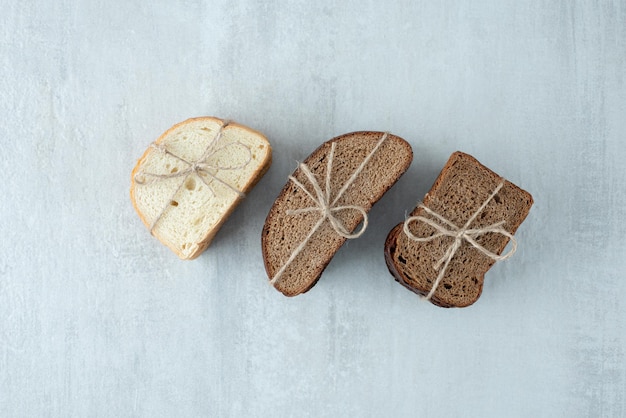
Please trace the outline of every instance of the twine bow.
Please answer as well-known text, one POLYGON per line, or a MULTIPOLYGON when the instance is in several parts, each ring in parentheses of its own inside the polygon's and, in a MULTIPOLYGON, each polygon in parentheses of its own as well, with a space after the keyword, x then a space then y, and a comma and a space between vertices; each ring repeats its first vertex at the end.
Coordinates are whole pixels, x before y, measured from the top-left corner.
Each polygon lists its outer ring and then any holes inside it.
POLYGON ((368 225, 368 219, 367 212, 363 207, 355 205, 348 205, 336 206, 339 200, 363 170, 366 165, 388 136, 386 131, 373 149, 362 162, 332 200, 331 181, 331 175, 336 143, 332 143, 327 165, 325 184, 325 191, 321 188, 315 176, 306 164, 301 163, 299 167, 315 191, 315 195, 308 190, 304 185, 293 176, 289 176, 289 180, 306 193, 313 202, 314 206, 292 210, 287 210, 286 214, 292 216, 313 212, 320 212, 320 218, 303 241, 298 246, 290 256, 287 261, 271 279, 270 284, 275 285, 287 268, 300 253, 312 237, 327 219, 337 234, 347 239, 359 238, 365 231, 368 225), (351 233, 336 215, 335 213, 347 210, 356 210, 363 216, 363 223, 357 232, 351 233))
MULTIPOLYGON (((224 129, 230 122, 226 121, 221 125, 217 134, 209 143, 205 151, 199 159, 194 161, 189 161, 171 152, 162 144, 152 143, 151 147, 161 153, 168 155, 177 160, 187 165, 185 169, 166 174, 159 174, 141 171, 136 174, 134 180, 139 185, 148 185, 160 181, 179 177, 183 177, 183 181, 168 200, 168 204, 172 202, 174 198, 182 188, 189 176, 195 174, 207 187, 213 196, 215 196, 215 191, 212 186, 206 178, 209 177, 213 180, 227 187, 235 193, 241 198, 245 197, 244 193, 213 174, 210 170, 238 170, 242 169, 249 164, 252 158, 252 152, 250 147, 238 141, 219 147, 215 147, 222 137, 224 129), (211 162, 212 157, 219 152, 232 147, 240 147, 246 150, 248 155, 244 163, 236 165, 224 166, 218 163, 211 162)), ((165 212, 168 206, 165 206, 151 225, 150 232, 152 233, 154 228, 165 212)))
POLYGON ((471 229, 469 227, 476 218, 505 184, 501 182, 475 213, 469 219, 463 227, 459 228, 451 222, 422 204, 419 205, 425 212, 439 220, 440 223, 421 215, 409 217, 404 223, 403 230, 409 239, 418 242, 428 242, 443 236, 452 237, 454 240, 447 249, 444 254, 433 266, 433 268, 440 271, 430 291, 424 299, 429 300, 435 292, 444 276, 448 266, 456 253, 463 243, 465 241, 496 262, 507 259, 513 255, 517 248, 517 242, 513 235, 501 227, 505 224, 505 220, 481 228, 471 229), (505 255, 500 255, 490 251, 476 241, 477 238, 488 233, 498 233, 507 237, 512 241, 512 248, 505 255), (409 230, 409 224, 414 221, 422 222, 432 227, 437 231, 434 235, 427 237, 417 237, 409 230))

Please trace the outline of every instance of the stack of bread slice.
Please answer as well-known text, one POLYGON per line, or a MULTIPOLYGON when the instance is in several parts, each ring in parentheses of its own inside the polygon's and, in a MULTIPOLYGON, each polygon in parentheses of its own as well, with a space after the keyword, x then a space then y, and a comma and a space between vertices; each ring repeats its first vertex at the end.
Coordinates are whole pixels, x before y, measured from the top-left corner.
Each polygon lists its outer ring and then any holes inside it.
POLYGON ((182 259, 193 259, 206 249, 221 226, 244 196, 259 180, 270 166, 272 153, 270 144, 262 134, 245 126, 213 117, 201 117, 187 120, 172 127, 154 142, 137 162, 131 177, 131 200, 142 221, 154 236, 166 245, 182 259))
POLYGON ((429 300, 434 304, 444 307, 464 307, 473 304, 481 295, 485 274, 499 258, 512 236, 529 213, 533 200, 529 193, 501 177, 477 161, 473 156, 460 152, 454 152, 421 204, 410 213, 410 218, 425 218, 431 222, 419 222, 401 223, 392 229, 387 238, 385 246, 385 259, 390 272, 398 282, 414 292, 424 296, 430 295, 429 300), (442 257, 446 260, 446 253, 450 257, 440 282, 436 282, 443 266, 442 257), (466 235, 478 245, 474 245, 462 235, 463 226, 468 223, 466 235), (451 254, 456 239, 455 234, 459 237, 459 247, 451 254), (440 230, 449 230, 448 235, 442 234, 440 230), (417 237, 422 241, 416 241, 410 237, 417 237), (440 225, 438 230, 432 225, 440 225))
POLYGON ((360 230, 366 226, 366 215, 369 210, 409 167, 413 156, 411 146, 400 137, 382 132, 354 132, 334 138, 324 143, 300 164, 280 193, 268 214, 262 233, 262 249, 266 270, 272 284, 286 296, 294 296, 307 291, 315 284, 334 255, 346 240, 361 235, 354 232, 360 222, 364 222, 360 230))

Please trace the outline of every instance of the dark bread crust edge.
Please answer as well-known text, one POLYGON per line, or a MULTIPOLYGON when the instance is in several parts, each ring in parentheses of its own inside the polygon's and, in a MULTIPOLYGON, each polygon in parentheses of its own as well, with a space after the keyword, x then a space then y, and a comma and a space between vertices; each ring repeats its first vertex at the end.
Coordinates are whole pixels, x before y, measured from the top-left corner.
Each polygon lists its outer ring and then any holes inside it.
MULTIPOLYGON (((269 246, 266 240, 266 232, 271 224, 271 216, 277 204, 284 199, 291 187, 291 180, 287 182, 275 200, 267 215, 261 234, 261 243, 264 265, 267 276, 271 279, 272 275, 271 270, 271 264, 268 259, 267 249, 269 246)), ((325 149, 332 143, 346 140, 350 140, 352 136, 365 135, 372 137, 372 140, 378 140, 385 132, 369 131, 355 131, 335 137, 323 143, 314 150, 302 163, 308 165, 327 152, 325 149)), ((408 169, 413 159, 413 153, 411 145, 401 137, 392 134, 388 134, 388 138, 395 138, 405 149, 407 157, 401 164, 399 174, 393 182, 380 188, 379 193, 370 200, 370 207, 365 209, 368 214, 371 208, 400 178, 408 169)), ((319 280, 322 274, 338 250, 344 244, 347 239, 340 237, 339 243, 332 248, 332 255, 320 265, 319 271, 316 276, 311 278, 306 286, 293 292, 275 286, 275 288, 285 296, 292 297, 308 292, 319 280)), ((352 232, 362 221, 364 218, 360 215, 354 225, 345 225, 352 232)), ((300 170, 298 167, 292 174, 295 178, 300 170)))
MULTIPOLYGON (((395 261, 395 253, 397 246, 397 238, 403 231, 403 222, 396 225, 389 233, 386 239, 384 251, 385 261, 389 271, 396 281, 405 287, 418 295, 425 296, 430 292, 430 288, 419 288, 411 286, 408 281, 406 276, 397 268, 395 261)), ((427 207, 433 194, 431 192, 437 189, 447 174, 447 170, 459 159, 468 159, 481 168, 494 175, 500 177, 500 176, 481 163, 474 157, 468 154, 458 151, 451 155, 443 169, 442 169, 430 190, 424 198, 423 203, 427 207)), ((485 273, 496 263, 494 261, 485 272, 480 276, 478 285, 479 289, 475 299, 466 304, 458 304, 448 303, 437 297, 436 291, 429 301, 434 305, 446 308, 457 307, 466 307, 471 305, 479 299, 482 293, 485 273)), ((527 196, 529 203, 528 211, 520 219, 518 224, 511 227, 509 231, 513 235, 527 216, 534 202, 531 194, 505 179, 504 180, 506 186, 515 188, 521 193, 527 196)), ((408 215, 410 216, 424 215, 424 210, 417 207, 408 215)), ((506 239, 500 247, 496 249, 495 253, 501 254, 510 240, 506 239)))
MULTIPOLYGON (((389 271, 397 282, 409 290, 421 296, 425 296, 429 293, 430 289, 424 289, 412 287, 405 279, 405 276, 396 268, 394 255, 397 245, 397 238, 403 231, 403 223, 400 223, 393 228, 388 235, 385 242, 385 246, 384 255, 386 264, 389 271)), ((429 301, 434 305, 445 308, 458 307, 465 307, 471 305, 479 298, 482 291, 484 279, 484 274, 479 282, 479 290, 478 297, 470 303, 466 305, 457 305, 447 304, 443 301, 439 299, 435 292, 429 301)))

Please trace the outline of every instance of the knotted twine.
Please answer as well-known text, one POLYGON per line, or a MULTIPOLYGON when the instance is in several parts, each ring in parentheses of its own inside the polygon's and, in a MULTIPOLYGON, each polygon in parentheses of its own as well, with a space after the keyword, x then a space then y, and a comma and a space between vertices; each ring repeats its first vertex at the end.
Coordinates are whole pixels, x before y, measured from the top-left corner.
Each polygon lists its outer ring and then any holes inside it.
POLYGON ((315 176, 306 164, 300 162, 299 167, 315 191, 315 196, 299 181, 293 176, 289 176, 289 180, 306 193, 313 202, 314 206, 293 210, 287 210, 286 214, 292 216, 313 212, 320 212, 320 218, 302 242, 296 248, 287 260, 270 281, 270 284, 275 285, 287 268, 305 247, 308 242, 327 219, 337 234, 347 239, 359 238, 365 231, 368 225, 368 216, 366 211, 363 207, 355 205, 349 205, 335 206, 339 200, 364 169, 366 165, 388 136, 388 132, 385 132, 372 150, 366 157, 338 192, 332 201, 331 174, 336 144, 332 143, 327 165, 325 184, 325 191, 321 188, 315 176), (357 210, 363 217, 363 222, 360 229, 355 233, 351 233, 334 214, 344 210, 357 210))
POLYGON ((189 161, 173 153, 166 148, 164 144, 156 143, 152 143, 150 147, 163 154, 168 155, 181 162, 187 165, 186 169, 166 174, 159 174, 142 171, 140 171, 135 175, 134 179, 137 184, 142 186, 151 184, 168 179, 181 177, 184 179, 168 200, 166 205, 149 227, 152 235, 156 225, 163 216, 175 197, 182 188, 190 175, 195 174, 208 188, 214 197, 216 194, 212 186, 204 176, 207 176, 230 189, 241 198, 245 197, 245 194, 233 186, 224 181, 208 170, 240 170, 247 166, 252 160, 252 152, 250 147, 238 141, 233 142, 220 147, 215 147, 223 135, 224 128, 230 124, 230 121, 225 121, 220 127, 215 137, 210 141, 201 157, 197 160, 193 161, 189 161), (215 154, 228 148, 239 146, 246 150, 248 154, 246 161, 242 164, 229 166, 223 166, 218 163, 213 163, 209 161, 215 154), (141 177, 149 177, 149 180, 141 177))
POLYGON ((505 224, 504 220, 481 228, 471 229, 469 227, 472 223, 505 184, 502 180, 497 187, 478 209, 469 219, 461 229, 439 214, 422 204, 418 206, 430 215, 436 218, 440 223, 420 215, 409 217, 404 223, 403 230, 409 239, 418 242, 428 242, 443 236, 452 237, 454 240, 447 249, 439 260, 432 266, 436 270, 440 271, 430 291, 424 299, 429 300, 435 292, 444 276, 448 266, 456 253, 463 243, 465 241, 496 262, 507 259, 513 255, 517 248, 517 242, 513 235, 501 227, 505 224), (507 237, 512 241, 512 248, 503 255, 499 255, 486 249, 475 240, 486 233, 498 233, 507 237), (414 221, 422 222, 432 227, 438 232, 433 235, 428 237, 416 237, 409 229, 409 224, 414 221))

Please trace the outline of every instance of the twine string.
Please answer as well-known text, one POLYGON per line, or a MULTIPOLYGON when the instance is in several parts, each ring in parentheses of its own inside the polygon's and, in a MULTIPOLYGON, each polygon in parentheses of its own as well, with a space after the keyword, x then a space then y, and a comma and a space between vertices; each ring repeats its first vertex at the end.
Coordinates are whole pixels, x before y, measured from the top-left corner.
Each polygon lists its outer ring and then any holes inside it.
POLYGON ((438 275, 432 287, 425 299, 428 300, 432 297, 444 276, 447 269, 454 256, 464 242, 465 241, 485 255, 495 261, 501 261, 509 258, 517 251, 517 242, 513 235, 502 227, 506 221, 502 221, 480 228, 470 229, 469 227, 476 218, 496 195, 504 185, 504 181, 502 181, 491 194, 473 214, 464 225, 461 229, 439 214, 422 204, 418 206, 438 221, 420 215, 407 218, 402 229, 408 238, 416 242, 428 242, 444 236, 454 238, 454 240, 447 248, 443 255, 433 266, 434 269, 439 271, 438 275), (512 247, 509 251, 502 255, 497 254, 487 249, 476 241, 477 238, 488 233, 497 233, 505 236, 511 240, 512 247), (422 222, 434 228, 437 232, 431 236, 425 237, 417 237, 410 230, 408 225, 413 222, 422 222))

